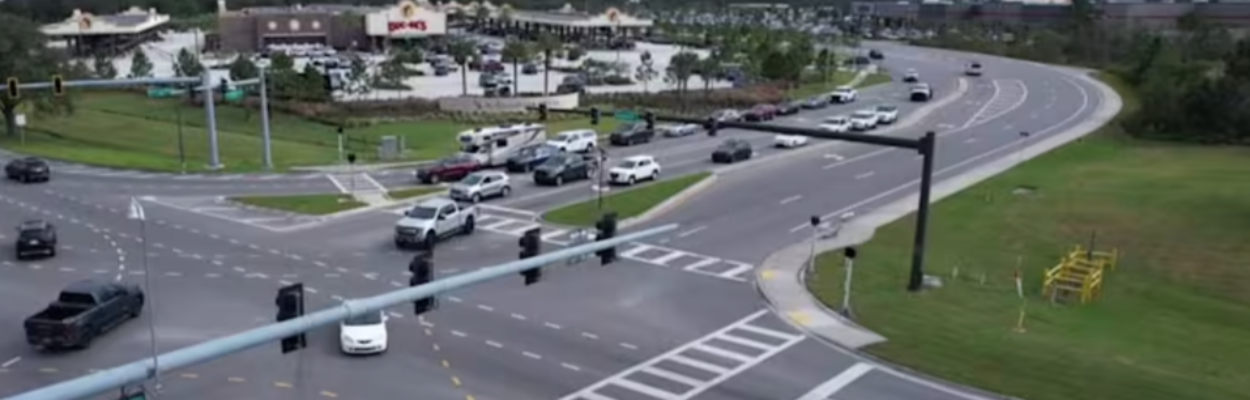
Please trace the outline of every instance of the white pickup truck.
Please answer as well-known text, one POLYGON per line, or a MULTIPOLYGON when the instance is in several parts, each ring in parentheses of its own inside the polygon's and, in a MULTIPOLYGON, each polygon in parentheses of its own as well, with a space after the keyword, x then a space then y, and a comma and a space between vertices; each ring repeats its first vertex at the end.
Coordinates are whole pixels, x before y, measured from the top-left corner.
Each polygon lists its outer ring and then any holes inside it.
POLYGON ((473 233, 478 215, 478 210, 474 205, 462 204, 447 198, 433 198, 419 203, 404 213, 404 217, 396 223, 394 238, 394 242, 397 248, 417 247, 423 249, 433 249, 440 240, 459 234, 468 235, 473 233))

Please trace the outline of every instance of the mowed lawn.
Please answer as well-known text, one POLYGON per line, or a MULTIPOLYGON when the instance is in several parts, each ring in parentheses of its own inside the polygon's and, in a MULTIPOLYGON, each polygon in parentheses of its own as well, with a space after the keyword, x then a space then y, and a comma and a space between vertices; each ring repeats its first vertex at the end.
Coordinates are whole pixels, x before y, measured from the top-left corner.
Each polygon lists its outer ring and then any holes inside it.
MULTIPOLYGON (((69 116, 49 116, 29 115, 25 145, 16 137, 0 136, 0 146, 14 151, 74 162, 121 168, 160 171, 179 171, 181 167, 178 138, 180 124, 188 171, 204 171, 210 160, 210 144, 206 118, 202 107, 168 99, 152 99, 140 94, 120 92, 84 92, 75 96, 75 112, 69 116)), ((412 121, 381 124, 347 130, 347 149, 366 161, 373 161, 381 136, 404 136, 408 152, 404 160, 429 160, 446 156, 457 151, 455 134, 474 127, 470 124, 447 121, 412 121)), ((294 166, 326 165, 338 162, 338 135, 336 127, 286 114, 276 112, 271 115, 271 134, 274 161, 279 171, 294 166)), ((262 169, 262 138, 261 117, 258 111, 218 103, 217 118, 219 153, 221 161, 229 172, 255 171, 262 169)), ((592 127, 587 119, 558 121, 548 124, 549 132, 592 127)), ((607 120, 595 128, 606 131, 614 127, 613 121, 607 120)))
MULTIPOLYGON (((1250 399, 1250 178, 1250 149, 1151 143, 1129 139, 1114 128, 1109 129, 1050 153, 938 203, 933 209, 927 273, 943 278, 944 287, 914 295, 903 291, 909 266, 914 217, 905 218, 878 231, 874 239, 860 248, 852 299, 860 322, 890 339, 867 350, 875 355, 940 377, 1029 400, 1217 400, 1250 399), (1052 306, 1041 296, 1043 270, 1057 265, 1059 258, 1076 244, 1087 244, 1095 231, 1097 249, 1122 251, 1120 267, 1108 274, 1102 299, 1087 305, 1052 306), (1013 332, 1022 305, 1015 292, 1013 276, 1019 265, 1028 302, 1025 334, 1013 332), (1017 194, 1020 187, 1033 188, 1029 194, 1017 194)), ((831 253, 823 256, 810 287, 828 304, 841 304, 841 256, 831 253)), ((1126 110, 1134 109, 1132 98, 1126 98, 1126 110)))

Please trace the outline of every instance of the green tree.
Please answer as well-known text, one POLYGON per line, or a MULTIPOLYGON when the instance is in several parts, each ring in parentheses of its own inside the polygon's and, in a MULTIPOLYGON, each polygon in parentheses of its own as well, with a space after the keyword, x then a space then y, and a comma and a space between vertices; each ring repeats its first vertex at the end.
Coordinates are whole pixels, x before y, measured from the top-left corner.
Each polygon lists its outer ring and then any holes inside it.
POLYGON ((100 79, 113 79, 117 77, 117 71, 112 59, 107 57, 102 54, 98 54, 94 57, 92 68, 96 77, 100 79))
POLYGON ((515 40, 517 41, 509 41, 505 46, 501 55, 503 62, 511 63, 513 66, 513 88, 512 92, 514 96, 519 94, 519 80, 520 64, 524 62, 528 62, 532 59, 535 46, 529 42, 515 40))
MULTIPOLYGON (((48 50, 45 37, 41 33, 38 26, 30 21, 10 14, 0 13, 0 76, 13 77, 25 82, 46 81, 48 77, 58 72, 63 62, 55 54, 48 50)), ((67 99, 57 100, 43 92, 27 90, 23 92, 20 98, 12 99, 7 96, 0 96, 0 108, 3 112, 7 134, 13 136, 17 134, 16 117, 18 106, 25 101, 29 101, 36 106, 36 110, 53 112, 72 111, 72 104, 67 99)))
POLYGON ((448 52, 455 63, 459 65, 462 78, 462 95, 468 96, 467 85, 467 80, 468 64, 476 54, 476 50, 475 46, 472 42, 465 40, 457 39, 450 43, 448 47, 448 52))
POLYGON ((567 49, 566 56, 567 60, 573 62, 578 60, 585 56, 586 54, 585 50, 578 46, 574 46, 567 49))
POLYGON ((650 52, 643 52, 640 56, 640 62, 635 71, 635 79, 643 84, 644 88, 644 92, 649 92, 649 84, 660 76, 654 67, 654 59, 650 52))
POLYGON ((182 77, 188 77, 201 76, 204 72, 205 68, 198 57, 186 48, 184 47, 177 53, 174 65, 175 75, 182 77))
POLYGON ((369 65, 367 61, 357 53, 353 53, 349 55, 349 70, 347 78, 348 81, 347 86, 348 92, 354 94, 364 94, 369 93, 372 89, 370 84, 369 65))
POLYGON ((699 60, 697 68, 702 79, 705 93, 710 93, 712 84, 721 78, 726 72, 723 61, 713 55, 699 60))
POLYGON ((64 72, 64 78, 68 80, 76 80, 89 79, 93 77, 94 72, 85 60, 77 60, 70 63, 64 72))
POLYGON ((543 88, 542 92, 545 97, 549 93, 549 81, 551 66, 557 51, 561 49, 563 45, 555 36, 547 32, 544 32, 539 34, 536 44, 536 51, 542 55, 544 68, 543 73, 543 88))
POLYGON ((827 48, 819 50, 815 60, 816 67, 821 77, 821 83, 828 83, 832 78, 833 74, 837 67, 837 60, 834 52, 827 48))
POLYGON ((152 76, 153 65, 144 52, 140 50, 136 50, 132 56, 129 74, 129 78, 146 78, 152 76))
POLYGON ((287 54, 278 52, 271 55, 270 58, 271 62, 270 69, 274 71, 294 71, 294 60, 287 54))
POLYGON ((699 63, 699 58, 696 53, 688 52, 679 52, 672 56, 666 69, 666 80, 677 86, 678 91, 684 93, 688 86, 689 80, 694 74, 699 63))
POLYGON ((229 64, 229 72, 231 79, 236 81, 255 78, 259 76, 259 67, 250 58, 243 55, 239 55, 229 64))

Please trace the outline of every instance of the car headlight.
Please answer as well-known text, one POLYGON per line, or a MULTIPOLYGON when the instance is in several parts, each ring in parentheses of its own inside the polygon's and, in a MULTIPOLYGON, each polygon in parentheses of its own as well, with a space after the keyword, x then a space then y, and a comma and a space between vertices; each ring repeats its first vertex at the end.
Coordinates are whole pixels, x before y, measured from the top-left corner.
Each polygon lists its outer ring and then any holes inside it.
POLYGON ((341 341, 344 343, 350 344, 354 343, 354 341, 351 337, 344 335, 341 336, 341 341))

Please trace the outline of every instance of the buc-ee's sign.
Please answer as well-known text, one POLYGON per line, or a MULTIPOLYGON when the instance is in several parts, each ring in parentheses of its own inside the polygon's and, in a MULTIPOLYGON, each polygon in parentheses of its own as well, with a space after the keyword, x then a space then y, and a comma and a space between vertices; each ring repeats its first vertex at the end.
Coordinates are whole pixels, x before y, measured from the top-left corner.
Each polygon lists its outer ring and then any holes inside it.
POLYGON ((387 33, 394 33, 402 31, 413 31, 424 32, 428 30, 428 25, 426 21, 420 20, 414 21, 393 21, 387 22, 387 33))

